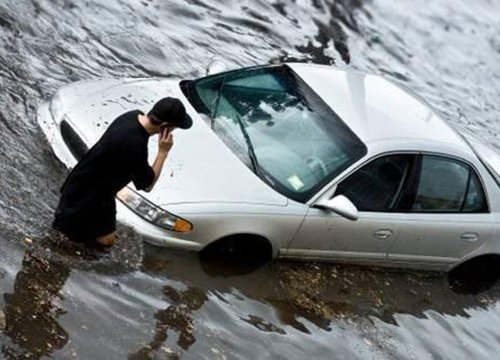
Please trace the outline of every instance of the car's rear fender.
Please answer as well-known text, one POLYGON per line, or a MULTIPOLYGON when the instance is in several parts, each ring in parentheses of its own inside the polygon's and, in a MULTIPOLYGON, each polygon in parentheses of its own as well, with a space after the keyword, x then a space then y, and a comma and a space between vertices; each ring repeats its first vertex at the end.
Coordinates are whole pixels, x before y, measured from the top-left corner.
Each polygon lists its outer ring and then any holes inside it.
POLYGON ((498 256, 500 261, 500 236, 499 238, 500 233, 497 231, 493 241, 488 243, 485 243, 474 251, 469 253, 451 265, 446 271, 451 271, 461 266, 466 263, 470 262, 471 260, 486 256, 498 256))

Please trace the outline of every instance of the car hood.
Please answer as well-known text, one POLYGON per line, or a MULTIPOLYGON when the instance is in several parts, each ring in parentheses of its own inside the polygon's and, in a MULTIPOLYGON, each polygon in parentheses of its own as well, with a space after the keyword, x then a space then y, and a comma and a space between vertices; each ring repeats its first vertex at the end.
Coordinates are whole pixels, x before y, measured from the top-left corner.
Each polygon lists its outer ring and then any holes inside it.
MULTIPOLYGON (((174 145, 165 164, 161 177, 152 191, 142 195, 158 205, 207 202, 264 204, 268 205, 287 206, 288 200, 265 183, 240 161, 236 155, 231 151, 192 107, 183 94, 177 80, 153 79, 129 79, 127 80, 104 80, 77 83, 64 88, 56 95, 64 108, 65 118, 89 146, 94 144, 113 120, 122 113, 136 109, 147 112, 158 99, 168 96, 177 97, 182 101, 193 120, 193 127, 188 130, 175 130, 174 135, 174 145)), ((157 150, 157 135, 150 138, 148 150, 150 163, 153 163, 157 150)))

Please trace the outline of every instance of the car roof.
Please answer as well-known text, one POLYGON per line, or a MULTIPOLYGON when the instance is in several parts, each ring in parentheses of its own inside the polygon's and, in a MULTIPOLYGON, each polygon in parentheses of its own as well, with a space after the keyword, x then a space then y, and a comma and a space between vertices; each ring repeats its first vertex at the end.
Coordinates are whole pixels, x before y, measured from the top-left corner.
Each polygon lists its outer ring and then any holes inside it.
POLYGON ((430 148, 439 143, 451 149, 455 149, 473 155, 470 147, 458 133, 453 129, 427 104, 419 96, 383 77, 352 70, 339 70, 330 66, 298 63, 289 63, 288 66, 315 91, 369 148, 373 145, 380 149, 380 140, 393 140, 387 142, 388 146, 396 144, 398 139, 402 145, 406 142, 411 143, 428 144, 430 148))

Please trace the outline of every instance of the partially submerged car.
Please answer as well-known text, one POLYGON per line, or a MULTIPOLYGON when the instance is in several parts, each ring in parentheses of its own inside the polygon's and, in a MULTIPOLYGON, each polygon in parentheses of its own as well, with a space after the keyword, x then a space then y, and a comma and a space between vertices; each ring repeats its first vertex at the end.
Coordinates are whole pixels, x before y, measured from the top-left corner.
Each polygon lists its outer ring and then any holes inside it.
MULTIPOLYGON (((454 130, 420 98, 385 78, 353 71, 343 71, 320 65, 290 63, 240 69, 211 75, 194 80, 164 79, 109 79, 76 82, 59 90, 51 101, 40 105, 38 120, 56 156, 70 169, 97 140, 110 122, 123 112, 134 109, 148 110, 160 97, 171 96, 181 99, 194 122, 192 130, 175 133, 175 143, 162 177, 151 193, 137 192, 131 185, 118 193, 117 218, 132 226, 150 243, 205 252, 228 252, 234 255, 341 261, 436 270, 449 270, 471 259, 500 259, 500 156, 472 138, 468 140, 454 130)), ((155 155, 155 139, 150 142, 150 156, 155 155)))

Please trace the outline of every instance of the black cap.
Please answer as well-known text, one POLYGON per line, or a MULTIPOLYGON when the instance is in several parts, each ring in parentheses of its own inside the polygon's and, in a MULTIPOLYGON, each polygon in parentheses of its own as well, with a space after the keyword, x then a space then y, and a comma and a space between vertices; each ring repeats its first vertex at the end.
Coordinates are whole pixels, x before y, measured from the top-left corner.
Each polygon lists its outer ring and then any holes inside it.
POLYGON ((163 98, 156 103, 148 114, 148 116, 151 116, 155 122, 159 122, 160 124, 167 123, 182 129, 189 129, 192 125, 192 121, 191 117, 187 114, 184 106, 178 98, 167 97, 163 98))

